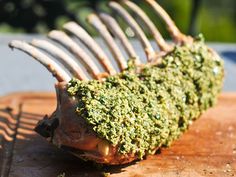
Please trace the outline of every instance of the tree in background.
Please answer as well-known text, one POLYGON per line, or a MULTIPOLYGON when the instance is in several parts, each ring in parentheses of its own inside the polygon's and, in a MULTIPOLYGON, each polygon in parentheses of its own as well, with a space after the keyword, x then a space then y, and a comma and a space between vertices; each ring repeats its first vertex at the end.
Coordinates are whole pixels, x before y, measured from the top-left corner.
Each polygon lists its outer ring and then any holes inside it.
POLYGON ((31 33, 33 32, 37 32, 37 26, 39 25, 43 25, 48 28, 50 29, 55 28, 56 20, 59 16, 67 16, 69 19, 74 20, 76 19, 75 15, 71 12, 67 10, 66 5, 64 0, 43 0, 39 1, 33 0, 13 0, 9 1, 7 0, 4 0, 0 1, 0 20, 2 23, 6 23, 15 28, 22 28, 27 32, 31 33))
MULTIPOLYGON (((96 34, 89 25, 85 24, 85 18, 90 11, 97 11, 101 9, 107 11, 109 10, 105 5, 108 0, 10 0, 0 0, 0 32, 16 32, 39 33, 46 32, 52 29, 59 28, 65 22, 71 20, 77 21, 81 25, 88 29, 87 30, 93 34, 96 34)), ((157 0, 168 12, 173 18, 176 23, 184 33, 196 34, 200 31, 203 32, 206 37, 211 40, 232 41, 236 41, 236 30, 236 0, 209 0, 205 1, 199 0, 157 0), (213 30, 216 28, 220 30, 213 30)), ((147 13, 158 27, 164 37, 169 37, 167 32, 163 24, 157 16, 149 10, 147 5, 141 0, 132 0, 139 4, 147 13)), ((125 23, 120 23, 123 28, 127 27, 125 23)))
POLYGON ((77 10, 82 6, 86 6, 91 8, 95 10, 97 9, 99 0, 93 0, 89 1, 83 0, 10 0, 12 1, 6 0, 0 0, 0 24, 3 23, 7 24, 14 28, 22 28, 29 33, 38 32, 39 26, 43 26, 47 30, 52 29, 57 27, 57 22, 58 18, 63 17, 69 20, 74 20, 76 21, 81 20, 76 16, 75 9, 72 11, 68 8, 70 4, 73 4, 77 10))

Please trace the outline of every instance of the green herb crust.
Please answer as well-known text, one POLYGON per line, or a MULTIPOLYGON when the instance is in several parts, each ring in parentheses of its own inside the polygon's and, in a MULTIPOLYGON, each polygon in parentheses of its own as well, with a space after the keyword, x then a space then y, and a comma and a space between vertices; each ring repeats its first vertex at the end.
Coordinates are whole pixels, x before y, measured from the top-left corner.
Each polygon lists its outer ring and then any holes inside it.
POLYGON ((180 134, 186 130, 193 120, 197 118, 207 109, 215 104, 218 94, 221 90, 224 76, 223 63, 221 59, 204 44, 203 40, 196 40, 192 45, 176 46, 172 52, 162 58, 161 63, 153 66, 147 65, 143 66, 141 70, 130 62, 128 68, 124 71, 114 76, 111 76, 102 81, 93 80, 89 81, 80 81, 76 79, 72 79, 68 85, 68 91, 69 95, 74 96, 78 99, 78 103, 76 111, 78 116, 83 117, 98 135, 100 137, 107 140, 113 145, 118 147, 119 153, 123 154, 132 152, 136 154, 141 158, 146 154, 152 153, 153 150, 161 146, 168 146, 174 140, 178 138, 180 134))

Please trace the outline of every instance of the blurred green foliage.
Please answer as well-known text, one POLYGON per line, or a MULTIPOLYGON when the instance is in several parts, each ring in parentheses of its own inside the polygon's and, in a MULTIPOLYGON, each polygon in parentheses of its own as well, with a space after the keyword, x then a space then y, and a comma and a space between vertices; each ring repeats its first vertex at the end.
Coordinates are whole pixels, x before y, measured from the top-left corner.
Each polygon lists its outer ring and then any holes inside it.
MULTIPOLYGON (((25 32, 30 33, 45 33, 54 28, 61 28, 62 24, 70 20, 75 20, 87 29, 91 34, 96 35, 96 33, 86 22, 86 17, 90 12, 102 10, 112 13, 109 8, 107 8, 106 4, 108 0, 33 0, 0 0, 0 33, 21 33, 25 32)), ((203 33, 207 40, 210 41, 236 42, 236 0, 202 0, 202 1, 196 20, 196 25, 193 30, 197 33, 203 33)), ((193 0, 158 0, 158 1, 170 15, 174 20, 179 28, 185 33, 189 33, 190 29, 191 13, 193 6, 193 0)), ((133 0, 136 2, 144 9, 158 27, 158 28, 165 38, 169 38, 169 36, 162 21, 156 15, 142 0, 133 0)), ((123 29, 126 30, 127 26, 122 20, 117 17, 123 29)))

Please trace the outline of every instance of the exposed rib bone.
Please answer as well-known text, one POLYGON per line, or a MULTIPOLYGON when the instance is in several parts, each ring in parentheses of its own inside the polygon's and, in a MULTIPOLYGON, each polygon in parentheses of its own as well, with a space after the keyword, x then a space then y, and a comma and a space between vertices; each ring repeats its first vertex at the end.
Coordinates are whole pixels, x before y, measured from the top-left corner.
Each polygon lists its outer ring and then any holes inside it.
POLYGON ((68 81, 72 78, 64 71, 65 70, 50 58, 46 55, 44 54, 34 47, 25 42, 21 41, 14 40, 9 43, 9 47, 18 49, 30 55, 31 56, 47 68, 49 72, 51 72, 54 77, 59 81, 57 82, 64 82, 62 81, 70 82, 68 81))
POLYGON ((90 24, 98 31, 104 40, 107 44, 108 47, 110 48, 111 52, 118 64, 120 69, 123 70, 127 67, 127 63, 119 48, 115 42, 109 31, 107 29, 105 25, 104 25, 96 14, 90 14, 87 19, 90 24))
POLYGON ((91 74, 95 79, 99 79, 98 77, 100 72, 98 68, 94 62, 92 60, 88 54, 84 52, 82 48, 75 42, 66 34, 64 32, 60 31, 52 30, 48 35, 49 38, 57 42, 62 45, 70 51, 74 56, 80 60, 85 67, 89 74, 91 74))
POLYGON ((131 15, 121 6, 116 2, 114 1, 110 2, 109 1, 109 6, 114 10, 120 15, 122 16, 124 20, 128 23, 136 35, 140 40, 143 47, 144 47, 147 58, 150 61, 155 54, 155 53, 150 43, 144 33, 140 27, 131 15))
POLYGON ((171 48, 165 41, 160 33, 157 29, 156 27, 150 19, 141 8, 134 3, 130 1, 126 0, 122 1, 144 22, 149 30, 153 36, 160 49, 161 50, 165 51, 169 51, 171 48))
POLYGON ((168 30, 175 41, 180 42, 185 41, 187 37, 183 34, 182 34, 173 21, 164 9, 154 0, 145 0, 155 11, 164 21, 166 23, 168 30))
POLYGON ((31 43, 32 45, 41 49, 47 52, 59 60, 70 72, 73 76, 81 80, 88 80, 88 79, 84 72, 80 67, 77 62, 76 62, 68 55, 62 50, 49 42, 45 40, 41 40, 33 39, 31 43))
POLYGON ((105 13, 100 13, 99 15, 102 20, 108 28, 113 34, 114 35, 119 39, 122 45, 130 58, 135 58, 137 60, 137 64, 141 63, 140 62, 140 59, 139 61, 138 56, 135 51, 133 47, 124 33, 119 25, 114 18, 109 15, 105 13))
POLYGON ((63 26, 64 30, 65 29, 77 37, 83 44, 87 46, 87 47, 95 56, 99 61, 104 68, 110 75, 114 75, 116 72, 107 56, 103 51, 101 48, 89 34, 80 26, 77 23, 73 22, 69 22, 64 25, 63 26))

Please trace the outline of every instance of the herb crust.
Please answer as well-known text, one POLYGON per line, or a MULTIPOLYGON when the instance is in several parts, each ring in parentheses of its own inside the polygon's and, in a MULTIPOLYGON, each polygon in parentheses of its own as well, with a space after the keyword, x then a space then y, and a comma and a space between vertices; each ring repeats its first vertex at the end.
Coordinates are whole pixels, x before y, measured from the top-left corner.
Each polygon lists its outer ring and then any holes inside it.
POLYGON ((161 63, 153 66, 148 65, 144 65, 141 69, 137 66, 133 65, 133 62, 129 62, 129 67, 122 72, 114 76, 110 76, 103 81, 94 80, 86 81, 80 81, 76 79, 72 79, 68 85, 68 94, 77 98, 78 102, 76 111, 78 116, 84 118, 101 139, 105 139, 113 145, 117 147, 120 154, 135 153, 140 159, 146 154, 152 153, 157 147, 168 146, 174 140, 178 138, 180 134, 186 130, 193 120, 197 119, 204 111, 216 103, 217 96, 221 89, 224 75, 223 62, 218 55, 213 52, 205 45, 203 40, 197 39, 192 45, 176 46, 172 51, 162 58, 161 63))

